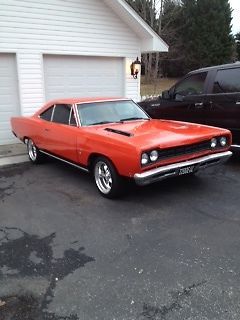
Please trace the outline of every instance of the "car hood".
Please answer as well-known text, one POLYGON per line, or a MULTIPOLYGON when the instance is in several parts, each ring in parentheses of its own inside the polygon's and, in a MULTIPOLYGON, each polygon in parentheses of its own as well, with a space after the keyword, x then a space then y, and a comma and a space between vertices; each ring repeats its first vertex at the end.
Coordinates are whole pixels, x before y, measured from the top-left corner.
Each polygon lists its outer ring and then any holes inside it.
POLYGON ((167 148, 182 145, 195 143, 209 139, 217 135, 229 133, 227 130, 208 126, 190 123, 165 120, 158 120, 152 119, 147 121, 129 121, 122 123, 113 123, 102 125, 88 127, 89 130, 101 135, 103 135, 109 138, 125 142, 141 149, 145 149, 153 147, 167 148))

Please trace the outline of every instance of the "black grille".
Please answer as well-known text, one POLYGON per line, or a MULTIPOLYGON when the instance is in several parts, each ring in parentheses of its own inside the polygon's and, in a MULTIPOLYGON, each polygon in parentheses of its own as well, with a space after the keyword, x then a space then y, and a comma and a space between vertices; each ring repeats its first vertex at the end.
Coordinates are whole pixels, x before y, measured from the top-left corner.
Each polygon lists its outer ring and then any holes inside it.
POLYGON ((182 147, 177 147, 161 150, 157 151, 159 152, 159 156, 158 161, 163 159, 180 156, 188 154, 191 154, 203 151, 206 151, 211 149, 210 145, 211 141, 210 140, 199 143, 190 145, 180 146, 182 147))

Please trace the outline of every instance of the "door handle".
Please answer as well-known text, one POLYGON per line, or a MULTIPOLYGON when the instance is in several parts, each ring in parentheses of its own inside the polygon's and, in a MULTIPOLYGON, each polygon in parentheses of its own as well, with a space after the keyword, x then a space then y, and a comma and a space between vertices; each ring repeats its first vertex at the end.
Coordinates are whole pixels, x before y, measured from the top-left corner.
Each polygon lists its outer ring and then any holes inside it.
POLYGON ((51 130, 46 128, 45 127, 44 131, 49 132, 51 130))
POLYGON ((204 103, 202 102, 198 102, 200 103, 195 103, 195 107, 198 108, 202 108, 204 105, 204 103))
POLYGON ((236 105, 240 105, 240 101, 236 101, 236 105))
POLYGON ((159 107, 160 105, 160 103, 154 103, 156 104, 151 104, 150 107, 155 108, 159 107))

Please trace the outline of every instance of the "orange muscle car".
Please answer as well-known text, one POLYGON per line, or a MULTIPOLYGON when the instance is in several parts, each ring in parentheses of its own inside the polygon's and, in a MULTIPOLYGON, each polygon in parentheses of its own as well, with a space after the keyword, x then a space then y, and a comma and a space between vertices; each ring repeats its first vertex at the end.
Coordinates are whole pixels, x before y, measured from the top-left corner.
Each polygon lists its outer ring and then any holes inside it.
POLYGON ((224 162, 232 155, 229 149, 231 142, 231 134, 228 130, 202 125, 182 122, 163 120, 153 120, 136 104, 131 100, 127 99, 97 98, 75 99, 59 99, 47 103, 31 117, 15 117, 11 119, 12 129, 14 135, 27 144, 29 158, 34 163, 38 163, 47 155, 61 160, 93 174, 97 188, 103 196, 110 198, 117 196, 123 189, 124 178, 133 178, 138 185, 146 185, 167 178, 175 176, 194 173, 203 168, 224 162))

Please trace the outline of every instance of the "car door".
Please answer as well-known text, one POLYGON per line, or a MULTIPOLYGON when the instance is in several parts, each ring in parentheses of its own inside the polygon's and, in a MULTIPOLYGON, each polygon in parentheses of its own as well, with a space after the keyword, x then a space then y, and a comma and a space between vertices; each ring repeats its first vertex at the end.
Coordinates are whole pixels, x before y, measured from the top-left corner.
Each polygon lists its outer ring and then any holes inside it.
POLYGON ((74 109, 72 105, 64 104, 56 104, 54 107, 51 120, 44 128, 44 141, 46 141, 46 145, 45 150, 59 157, 73 162, 78 162, 77 154, 76 145, 78 129, 74 113, 74 109))
POLYGON ((51 141, 49 140, 48 133, 51 129, 52 125, 51 121, 53 113, 54 107, 56 106, 52 105, 42 112, 39 116, 40 125, 38 127, 38 131, 34 139, 35 144, 37 145, 39 149, 44 150, 49 150, 51 145, 51 141))
POLYGON ((240 67, 230 67, 232 68, 219 69, 214 72, 212 84, 207 95, 208 99, 211 103, 209 107, 208 111, 206 115, 206 123, 213 126, 222 127, 231 130, 233 137, 233 144, 236 144, 240 146, 240 67))
POLYGON ((191 122, 204 123, 205 121, 204 111, 205 107, 205 94, 206 86, 207 72, 197 72, 199 73, 190 74, 186 77, 180 81, 173 87, 169 90, 167 99, 163 96, 157 103, 156 101, 151 112, 151 116, 154 118, 159 118, 168 119, 191 122))

